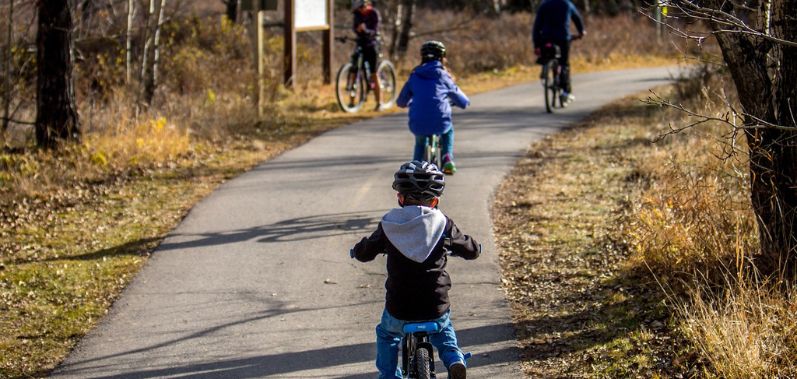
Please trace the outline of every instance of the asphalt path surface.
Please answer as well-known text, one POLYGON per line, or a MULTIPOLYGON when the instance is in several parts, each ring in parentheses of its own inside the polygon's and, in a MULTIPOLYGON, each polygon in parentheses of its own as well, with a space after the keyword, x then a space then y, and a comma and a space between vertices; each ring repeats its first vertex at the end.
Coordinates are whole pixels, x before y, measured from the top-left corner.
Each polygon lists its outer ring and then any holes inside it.
MULTIPOLYGON (((410 157, 414 141, 408 130, 405 112, 351 124, 324 134, 228 182, 193 208, 184 221, 167 237, 98 327, 91 332, 52 375, 56 377, 127 378, 183 377, 232 378, 277 377, 290 378, 376 378, 374 330, 384 305, 385 258, 364 264, 348 258, 349 247, 374 229, 383 214, 397 203, 391 187, 392 173, 410 157)), ((440 207, 461 229, 483 243, 484 253, 475 262, 450 258, 452 317, 462 349, 473 353, 468 373, 470 378, 516 378, 522 376, 509 308, 503 291, 489 210, 494 190, 532 141, 567 127, 607 103, 669 81, 675 70, 662 68, 593 73, 574 77, 577 101, 559 114, 545 114, 541 87, 537 82, 473 96, 472 107, 455 115, 457 174, 449 177, 440 207)), ((439 377, 447 377, 438 360, 439 377)))

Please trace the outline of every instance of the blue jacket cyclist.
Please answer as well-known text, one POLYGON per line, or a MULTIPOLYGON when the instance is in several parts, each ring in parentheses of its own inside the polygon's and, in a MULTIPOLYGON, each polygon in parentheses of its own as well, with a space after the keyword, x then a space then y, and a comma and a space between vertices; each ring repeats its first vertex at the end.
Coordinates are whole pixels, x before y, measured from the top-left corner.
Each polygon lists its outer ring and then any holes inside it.
POLYGON ((582 17, 573 3, 569 0, 544 0, 537 9, 532 32, 532 39, 536 54, 540 55, 541 49, 548 43, 558 46, 561 51, 562 79, 565 90, 564 96, 572 100, 572 89, 570 81, 569 51, 572 38, 570 31, 570 25, 571 21, 575 24, 578 34, 577 38, 581 38, 586 34, 582 17))
POLYGON ((438 41, 427 41, 422 45, 421 52, 422 63, 414 69, 401 91, 397 100, 397 105, 402 108, 409 107, 409 128, 416 138, 413 159, 418 161, 422 160, 427 139, 432 135, 440 135, 443 171, 449 175, 453 174, 457 171, 454 162, 454 132, 452 118, 452 105, 465 109, 470 103, 469 99, 455 83, 452 77, 444 66, 446 51, 444 44, 438 41))

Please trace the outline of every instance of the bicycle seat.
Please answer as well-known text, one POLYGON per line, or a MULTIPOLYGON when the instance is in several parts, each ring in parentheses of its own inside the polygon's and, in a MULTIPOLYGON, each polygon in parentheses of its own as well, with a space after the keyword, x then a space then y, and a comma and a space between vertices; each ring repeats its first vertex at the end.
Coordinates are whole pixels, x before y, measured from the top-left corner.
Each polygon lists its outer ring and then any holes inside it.
POLYGON ((428 321, 430 322, 409 323, 405 324, 402 331, 406 334, 410 334, 419 332, 434 333, 439 332, 440 328, 438 324, 435 322, 428 321))

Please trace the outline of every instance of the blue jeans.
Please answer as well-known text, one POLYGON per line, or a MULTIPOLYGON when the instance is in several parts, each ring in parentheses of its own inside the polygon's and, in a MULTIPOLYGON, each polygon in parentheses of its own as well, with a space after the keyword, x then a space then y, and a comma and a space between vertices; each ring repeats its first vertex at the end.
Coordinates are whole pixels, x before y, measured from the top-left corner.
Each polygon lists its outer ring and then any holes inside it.
MULTIPOLYGON (((443 163, 449 160, 453 160, 454 140, 454 129, 453 127, 448 131, 440 136, 440 140, 441 152, 444 159, 442 159, 443 163)), ((429 136, 425 136, 415 135, 416 140, 415 144, 413 160, 417 160, 419 161, 423 160, 426 144, 429 136)))
MULTIPOLYGON (((379 378, 402 378, 398 355, 403 333, 403 326, 411 322, 397 319, 384 310, 380 324, 376 326, 377 344, 377 355, 376 366, 380 373, 379 378)), ((437 350, 441 360, 446 368, 457 361, 465 364, 464 356, 458 346, 454 329, 449 317, 450 311, 434 321, 441 327, 440 332, 430 335, 430 341, 437 350)))

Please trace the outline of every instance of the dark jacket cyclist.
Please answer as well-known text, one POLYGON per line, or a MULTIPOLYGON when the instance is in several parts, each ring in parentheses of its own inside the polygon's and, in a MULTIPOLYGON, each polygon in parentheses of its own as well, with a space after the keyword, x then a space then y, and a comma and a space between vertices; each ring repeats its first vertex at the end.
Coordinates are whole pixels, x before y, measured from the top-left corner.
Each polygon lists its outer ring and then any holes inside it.
MULTIPOLYGON (((357 43, 360 48, 363 55, 363 61, 368 64, 371 74, 371 81, 374 85, 374 91, 378 109, 381 102, 381 97, 380 84, 376 73, 379 53, 379 29, 381 17, 378 11, 373 5, 372 0, 352 0, 353 24, 353 30, 357 36, 357 43)), ((352 58, 352 64, 356 66, 356 54, 352 58)))
POLYGON ((570 80, 569 51, 572 38, 570 31, 571 20, 575 24, 578 34, 577 38, 581 38, 586 34, 582 17, 573 3, 569 0, 544 0, 537 9, 532 32, 532 36, 535 54, 539 55, 542 47, 549 43, 559 46, 561 51, 562 77, 563 85, 565 89, 563 96, 573 100, 570 80))

